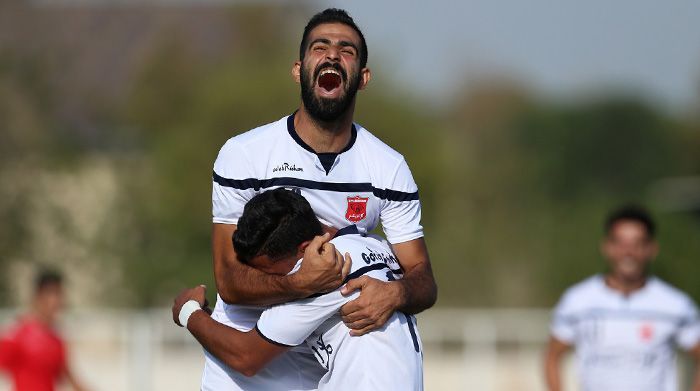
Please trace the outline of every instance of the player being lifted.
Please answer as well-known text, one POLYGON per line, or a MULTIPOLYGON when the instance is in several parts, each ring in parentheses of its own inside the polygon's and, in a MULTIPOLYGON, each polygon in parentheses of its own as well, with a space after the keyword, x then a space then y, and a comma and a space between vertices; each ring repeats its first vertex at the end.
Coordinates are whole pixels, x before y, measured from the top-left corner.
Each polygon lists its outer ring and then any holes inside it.
MULTIPOLYGON (((414 317, 395 311, 380 330, 361 336, 351 336, 339 313, 340 307, 358 295, 343 296, 339 290, 271 307, 263 312, 254 330, 242 332, 212 320, 201 308, 205 301, 204 286, 182 291, 173 305, 173 317, 176 322, 187 327, 206 349, 232 368, 251 377, 277 356, 291 347, 305 343, 314 353, 320 368, 328 370, 318 385, 318 390, 422 390, 422 363, 421 346, 414 317)), ((322 226, 304 197, 282 188, 256 195, 246 206, 233 237, 234 248, 240 261, 257 269, 273 275, 287 275, 299 266, 306 247, 316 235, 322 235, 322 226)), ((388 282, 401 277, 402 272, 387 243, 379 237, 360 235, 355 226, 351 225, 338 231, 331 242, 336 248, 347 252, 356 260, 347 278, 351 280, 364 276, 388 282)))
MULTIPOLYGON (((398 310, 408 313, 416 313, 432 306, 436 299, 437 291, 420 222, 421 210, 417 187, 403 157, 353 121, 356 93, 366 87, 372 75, 367 65, 368 50, 363 34, 346 11, 328 9, 313 16, 304 30, 299 51, 299 60, 293 64, 292 75, 301 88, 301 104, 297 111, 276 121, 231 138, 222 148, 214 164, 213 183, 213 226, 212 239, 215 279, 219 296, 211 319, 246 332, 254 327, 262 311, 261 307, 307 297, 313 293, 337 288, 344 278, 332 244, 324 244, 319 251, 313 241, 299 272, 287 276, 268 274, 240 262, 231 242, 245 204, 258 193, 280 187, 292 189, 306 197, 320 221, 339 229, 353 223, 361 233, 369 232, 381 221, 384 232, 404 272, 404 277, 398 281, 382 281, 364 276, 351 280, 345 287, 344 294, 360 288, 361 295, 341 308, 342 319, 357 336, 381 327, 398 310)), ((309 349, 281 354, 254 377, 244 377, 208 353, 203 376, 202 389, 266 389, 314 389, 323 374, 309 349)))

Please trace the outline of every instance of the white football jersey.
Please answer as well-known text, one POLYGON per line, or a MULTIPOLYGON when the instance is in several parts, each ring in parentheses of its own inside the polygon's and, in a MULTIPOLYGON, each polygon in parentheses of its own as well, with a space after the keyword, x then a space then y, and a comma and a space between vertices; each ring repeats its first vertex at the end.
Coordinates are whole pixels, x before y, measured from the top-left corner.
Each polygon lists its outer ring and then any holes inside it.
MULTIPOLYGON (((342 305, 358 296, 357 292, 347 297, 342 296, 339 289, 329 293, 272 307, 263 313, 256 327, 261 336, 272 343, 288 346, 296 346, 305 343, 314 353, 318 362, 327 372, 319 384, 319 390, 367 390, 400 390, 404 391, 419 390, 423 389, 422 366, 422 348, 414 317, 397 311, 381 329, 358 337, 350 336, 350 329, 343 323, 339 311, 342 305)), ((384 281, 399 279, 402 275, 402 271, 388 244, 378 237, 349 234, 336 237, 331 241, 341 253, 349 252, 354 262, 348 280, 365 275, 384 281)))
POLYGON ((597 275, 580 282, 567 290, 556 307, 551 328, 552 335, 561 341, 575 346, 579 379, 584 391, 678 391, 675 363, 675 348, 690 349, 700 342, 700 322, 696 306, 687 295, 657 278, 650 277, 643 288, 627 296, 607 286, 603 276, 597 275))
MULTIPOLYGON (((400 243, 422 237, 421 208, 417 188, 407 164, 402 156, 357 124, 353 125, 351 139, 347 147, 338 154, 317 154, 295 133, 294 114, 229 139, 221 149, 214 165, 212 198, 214 223, 237 224, 247 201, 260 192, 281 187, 296 191, 305 197, 323 223, 339 228, 354 224, 362 234, 371 231, 381 221, 385 234, 391 243, 400 243)), ((316 384, 322 373, 300 374, 298 369, 288 362, 304 362, 308 357, 284 358, 297 352, 287 352, 263 373, 248 379, 207 355, 203 378, 203 390, 209 390, 208 385, 213 384, 212 389, 238 390, 255 388, 252 384, 259 384, 258 390, 291 389, 308 390, 307 385, 315 375, 316 384), (270 382, 282 384, 279 380, 287 378, 286 388, 271 388, 270 382), (291 379, 295 377, 302 379, 295 383, 291 379), (206 379, 224 379, 210 382, 206 379)), ((250 306, 228 305, 218 298, 212 318, 244 332, 253 328, 264 308, 250 306)), ((305 351, 310 356, 309 348, 296 349, 305 351)), ((311 372, 316 371, 319 366, 315 365, 311 372)))

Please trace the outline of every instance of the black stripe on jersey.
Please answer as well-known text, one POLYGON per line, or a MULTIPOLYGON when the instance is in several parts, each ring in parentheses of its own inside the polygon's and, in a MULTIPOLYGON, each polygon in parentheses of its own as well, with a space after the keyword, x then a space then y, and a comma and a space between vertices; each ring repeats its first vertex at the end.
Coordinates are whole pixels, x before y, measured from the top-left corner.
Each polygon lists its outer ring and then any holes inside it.
POLYGON ((411 201, 419 199, 418 191, 411 193, 388 189, 380 189, 373 187, 371 183, 356 183, 322 182, 290 177, 282 177, 266 179, 246 178, 248 179, 236 179, 224 178, 213 171, 213 181, 220 185, 240 190, 247 190, 252 189, 256 191, 263 189, 274 187, 286 187, 286 186, 303 188, 316 190, 351 193, 364 192, 371 192, 378 198, 390 201, 411 201))
POLYGON ((683 323, 684 319, 682 315, 672 314, 656 311, 634 310, 619 310, 603 308, 591 308, 576 314, 555 316, 554 321, 572 324, 587 320, 592 318, 603 319, 619 319, 650 320, 666 322, 678 325, 683 323))
POLYGON ((262 333, 258 327, 258 326, 256 323, 255 329, 258 334, 266 341, 275 345, 286 347, 294 347, 298 345, 289 345, 278 342, 269 338, 262 333))
POLYGON ((355 235, 367 236, 361 233, 360 233, 356 225, 352 224, 340 229, 336 232, 336 233, 333 238, 335 238, 346 235, 350 235, 357 234, 355 235))
MULTIPOLYGON (((396 274, 402 274, 402 271, 393 270, 385 263, 376 263, 371 265, 363 267, 349 274, 342 283, 344 284, 351 280, 359 277, 371 271, 375 270, 379 270, 386 269, 396 274)), ((317 293, 310 296, 306 297, 306 299, 318 297, 322 296, 331 292, 326 292, 324 293, 317 293)))
POLYGON ((387 269, 392 270, 386 263, 376 263, 371 265, 363 267, 349 274, 342 283, 344 284, 351 280, 359 277, 369 272, 369 271, 387 269))
POLYGON ((410 316, 404 313, 402 313, 406 319, 408 326, 413 342, 414 348, 416 352, 420 352, 420 349, 418 341, 416 332, 412 321, 410 316))

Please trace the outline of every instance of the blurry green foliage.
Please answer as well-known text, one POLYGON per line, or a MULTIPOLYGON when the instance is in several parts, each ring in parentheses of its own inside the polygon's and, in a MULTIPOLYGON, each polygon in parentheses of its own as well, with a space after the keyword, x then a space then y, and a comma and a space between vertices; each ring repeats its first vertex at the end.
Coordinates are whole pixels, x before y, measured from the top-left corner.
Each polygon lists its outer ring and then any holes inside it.
MULTIPOLYGON (((648 204, 660 219, 662 254, 653 270, 700 300, 700 288, 692 278, 700 272, 700 221, 690 213, 667 212, 663 203, 653 203, 648 188, 660 178, 700 174, 700 127, 696 120, 671 116, 633 97, 611 96, 563 104, 538 101, 516 86, 492 84, 466 92, 438 112, 425 107, 411 93, 383 83, 381 69, 374 63, 374 80, 358 97, 356 120, 405 156, 420 187, 425 232, 440 290, 439 305, 498 306, 551 305, 568 285, 606 268, 597 251, 604 214, 619 203, 634 201, 648 204)), ((40 235, 31 225, 24 195, 31 190, 31 180, 17 181, 36 172, 77 171, 98 155, 108 160, 117 174, 118 191, 110 206, 110 217, 88 249, 93 260, 120 277, 119 283, 98 299, 105 303, 143 306, 165 305, 181 286, 204 283, 214 288, 210 252, 212 166, 219 148, 230 137, 293 112, 298 104, 299 89, 290 76, 303 21, 286 20, 286 10, 273 7, 238 7, 225 11, 231 35, 227 53, 210 60, 201 56, 177 30, 160 35, 134 72, 123 95, 111 96, 92 90, 81 95, 83 132, 55 107, 66 97, 43 68, 42 58, 0 50, 0 190, 0 268, 13 260, 31 257, 32 235, 40 235)))

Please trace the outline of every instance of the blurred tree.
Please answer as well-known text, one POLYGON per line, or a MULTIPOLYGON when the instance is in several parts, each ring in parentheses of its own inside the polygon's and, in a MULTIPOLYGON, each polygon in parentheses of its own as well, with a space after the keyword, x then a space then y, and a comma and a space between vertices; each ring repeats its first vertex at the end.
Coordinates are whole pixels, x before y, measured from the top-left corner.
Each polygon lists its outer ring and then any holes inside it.
MULTIPOLYGON (((222 7, 135 7, 125 10, 31 7, 23 3, 13 3, 11 16, 0 2, 0 32, 11 31, 21 38, 9 40, 0 33, 0 219, 0 269, 14 263, 51 261, 72 266, 75 273, 95 282, 86 291, 93 304, 165 305, 181 286, 204 282, 213 285, 210 250, 211 169, 218 150, 229 137, 290 113, 298 106, 299 91, 289 75, 307 11, 294 5, 265 5, 222 7), (39 22, 45 27, 39 32, 24 27, 39 22)), ((505 80, 492 80, 470 88, 442 109, 425 105, 407 89, 384 82, 380 57, 370 57, 375 79, 358 97, 357 120, 405 156, 420 188, 426 235, 440 289, 439 305, 476 306, 551 305, 566 286, 606 267, 596 251, 606 210, 628 200, 649 203, 660 219, 662 254, 654 269, 662 276, 700 299, 700 291, 691 277, 698 273, 700 223, 692 214, 666 211, 664 200, 649 197, 648 188, 662 178, 700 175, 700 122, 697 115, 686 118, 665 113, 635 97, 606 95, 592 100, 563 103, 535 100, 525 89, 505 80)), ((13 283, 8 272, 0 283, 0 303, 8 303, 8 285, 13 283)))

